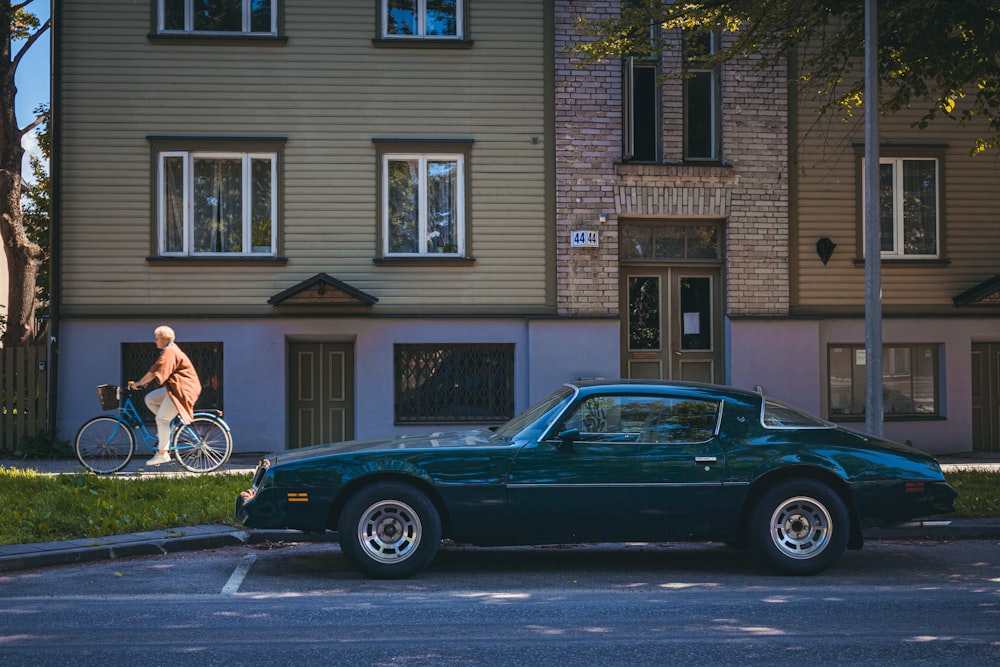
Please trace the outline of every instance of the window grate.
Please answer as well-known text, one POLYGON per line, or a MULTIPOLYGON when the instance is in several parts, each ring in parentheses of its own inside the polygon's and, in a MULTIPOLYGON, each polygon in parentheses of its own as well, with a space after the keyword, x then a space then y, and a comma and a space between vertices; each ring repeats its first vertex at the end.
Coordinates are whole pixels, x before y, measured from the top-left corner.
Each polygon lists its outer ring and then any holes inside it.
MULTIPOLYGON (((195 406, 196 410, 210 408, 223 409, 223 344, 219 342, 186 342, 178 344, 190 359, 198 373, 202 388, 202 392, 195 406)), ((121 362, 122 376, 120 384, 124 387, 128 380, 134 380, 144 376, 156 359, 158 351, 154 343, 123 343, 121 347, 121 362)), ((152 423, 154 419, 152 414, 146 407, 144 401, 138 399, 136 406, 146 423, 152 423)), ((157 387, 149 387, 146 393, 157 387)))
POLYGON ((399 344, 394 347, 395 391, 395 423, 470 422, 490 423, 508 420, 514 416, 514 344, 399 344))

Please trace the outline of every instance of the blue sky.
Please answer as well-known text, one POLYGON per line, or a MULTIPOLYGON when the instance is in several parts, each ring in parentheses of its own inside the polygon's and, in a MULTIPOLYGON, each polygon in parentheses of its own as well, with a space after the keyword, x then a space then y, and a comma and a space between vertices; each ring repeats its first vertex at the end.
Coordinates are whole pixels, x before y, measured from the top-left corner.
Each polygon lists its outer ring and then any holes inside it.
MULTIPOLYGON (((41 103, 50 101, 50 37, 51 31, 47 31, 30 49, 19 64, 16 76, 17 94, 15 105, 19 126, 24 127, 34 119, 34 109, 41 103)), ((42 23, 49 18, 50 9, 48 0, 36 0, 26 8, 38 17, 42 23)), ((36 144, 31 137, 24 144, 29 151, 37 152, 36 144)))

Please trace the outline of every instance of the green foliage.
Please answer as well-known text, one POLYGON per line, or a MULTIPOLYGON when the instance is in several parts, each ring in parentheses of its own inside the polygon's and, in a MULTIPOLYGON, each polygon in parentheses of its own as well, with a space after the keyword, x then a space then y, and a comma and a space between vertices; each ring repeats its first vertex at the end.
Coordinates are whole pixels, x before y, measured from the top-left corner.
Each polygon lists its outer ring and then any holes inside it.
POLYGON ((104 536, 151 530, 160 530, 195 525, 233 523, 233 509, 236 496, 250 485, 250 475, 230 474, 175 477, 144 477, 134 478, 98 477, 87 473, 48 475, 29 470, 8 469, 0 466, 0 484, 4 498, 4 521, 0 522, 0 544, 18 544, 104 536))
POLYGON ((956 503, 956 513, 942 518, 967 518, 1000 517, 1000 472, 994 471, 972 470, 962 470, 946 473, 946 479, 959 493, 956 503))
POLYGON ((70 458, 74 455, 70 441, 58 438, 57 434, 45 431, 24 436, 18 441, 18 449, 22 457, 29 459, 61 459, 70 458))
MULTIPOLYGON (((722 0, 718 2, 663 2, 659 0, 631 0, 624 2, 622 14, 607 18, 577 18, 577 28, 585 41, 572 49, 586 61, 593 62, 613 57, 658 55, 659 47, 650 37, 652 26, 697 35, 706 31, 725 31, 732 38, 710 59, 715 63, 756 61, 756 66, 766 69, 791 54, 797 54, 799 85, 814 95, 822 113, 834 110, 851 117, 864 103, 865 4, 863 0, 722 0)), ((922 114, 913 126, 921 128, 941 118, 982 128, 971 153, 1000 147, 1000 34, 1000 4, 995 0, 895 0, 878 3, 878 24, 880 112, 889 115, 915 106, 922 114)))
POLYGON ((45 259, 40 266, 36 280, 36 297, 37 301, 36 316, 44 316, 48 314, 50 295, 50 238, 50 198, 51 182, 47 167, 47 161, 51 159, 51 138, 49 108, 46 103, 34 109, 36 114, 45 118, 36 132, 39 144, 44 160, 31 155, 30 164, 34 180, 22 189, 23 207, 23 222, 28 239, 38 245, 45 254, 45 259))

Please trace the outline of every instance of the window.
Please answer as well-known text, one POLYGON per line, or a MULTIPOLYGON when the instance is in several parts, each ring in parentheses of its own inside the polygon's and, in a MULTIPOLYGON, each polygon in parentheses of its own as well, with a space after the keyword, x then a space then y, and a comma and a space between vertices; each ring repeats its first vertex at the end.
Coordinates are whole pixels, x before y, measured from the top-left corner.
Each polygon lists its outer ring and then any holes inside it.
POLYGON ((277 33, 276 20, 276 0, 158 0, 158 31, 162 33, 184 33, 257 34, 273 35, 277 33))
MULTIPOLYGON (((924 156, 913 157, 879 157, 879 222, 883 259, 937 259, 941 257, 941 194, 939 186, 941 163, 940 158, 924 156)), ((861 159, 861 220, 864 220, 865 199, 864 174, 864 159, 861 159)), ((864 246, 864 224, 861 228, 860 243, 864 246)))
POLYGON ((514 417, 514 344, 396 344, 394 348, 395 395, 394 402, 396 423, 457 422, 482 422, 489 423, 506 421, 514 417))
POLYGON ((464 0, 381 0, 381 21, 383 38, 412 38, 459 39, 463 38, 463 8, 464 0))
POLYGON ((658 79, 658 63, 654 60, 642 60, 630 57, 624 62, 623 83, 623 160, 635 162, 659 162, 661 152, 660 87, 658 79))
POLYGON ((248 255, 276 255, 276 218, 277 154, 269 152, 253 153, 165 151, 158 154, 158 253, 165 256, 248 255))
MULTIPOLYGON (((648 25, 648 41, 637 46, 636 54, 628 56, 623 62, 623 157, 623 161, 656 163, 660 161, 662 148, 661 102, 662 90, 659 79, 661 42, 660 23, 650 19, 648 25)), ((623 21, 635 21, 637 13, 642 20, 639 25, 647 19, 649 9, 642 0, 623 0, 621 8, 623 21)))
POLYGON ((765 428, 774 429, 820 429, 833 428, 831 424, 818 419, 795 408, 771 399, 763 400, 761 423, 765 428))
MULTIPOLYGON (((198 374, 202 387, 202 391, 195 405, 196 410, 210 409, 223 409, 224 367, 222 342, 189 342, 179 341, 180 348, 188 355, 198 374)), ((138 378, 145 374, 158 355, 158 351, 154 343, 122 343, 121 350, 122 385, 126 384, 128 380, 138 378)), ((141 399, 134 402, 147 423, 152 423, 154 417, 141 399)))
POLYGON ((879 174, 881 245, 882 258, 938 258, 940 228, 939 221, 939 160, 935 158, 880 157, 879 174))
POLYGON ((719 412, 719 403, 705 400, 651 396, 616 395, 587 397, 573 410, 559 430, 578 430, 580 434, 579 440, 593 442, 649 443, 693 443, 707 441, 715 435, 719 412))
POLYGON ((466 155, 451 153, 409 153, 383 152, 380 159, 382 207, 381 242, 381 256, 386 257, 461 257, 466 255, 466 155))
MULTIPOLYGON (((940 415, 938 399, 938 346, 933 344, 919 344, 903 345, 893 344, 883 346, 883 408, 886 417, 920 417, 940 415)), ((829 362, 829 417, 863 418, 865 413, 865 345, 833 345, 828 348, 829 362)))
POLYGON ((721 226, 717 224, 683 225, 670 225, 623 222, 620 225, 620 239, 619 250, 621 259, 706 260, 721 260, 721 226))
POLYGON ((716 161, 720 159, 719 152, 720 100, 719 69, 707 61, 718 49, 719 35, 713 31, 695 35, 685 34, 684 42, 685 56, 687 62, 684 95, 684 159, 694 161, 716 161))

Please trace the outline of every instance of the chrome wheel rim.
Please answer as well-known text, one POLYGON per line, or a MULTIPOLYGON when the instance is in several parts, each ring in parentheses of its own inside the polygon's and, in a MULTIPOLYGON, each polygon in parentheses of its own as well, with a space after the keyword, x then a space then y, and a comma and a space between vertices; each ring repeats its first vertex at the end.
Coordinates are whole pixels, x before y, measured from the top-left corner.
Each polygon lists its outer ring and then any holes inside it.
POLYGON ((830 513, 823 504, 812 498, 802 496, 787 499, 778 506, 772 515, 770 529, 771 538, 774 544, 783 555, 798 560, 808 559, 816 556, 828 546, 832 528, 832 519, 830 513))
POLYGON ((399 501, 390 500, 377 502, 363 513, 358 526, 358 537, 359 543, 367 556, 380 563, 393 563, 403 561, 414 554, 422 537, 422 525, 417 513, 409 506, 399 501))

